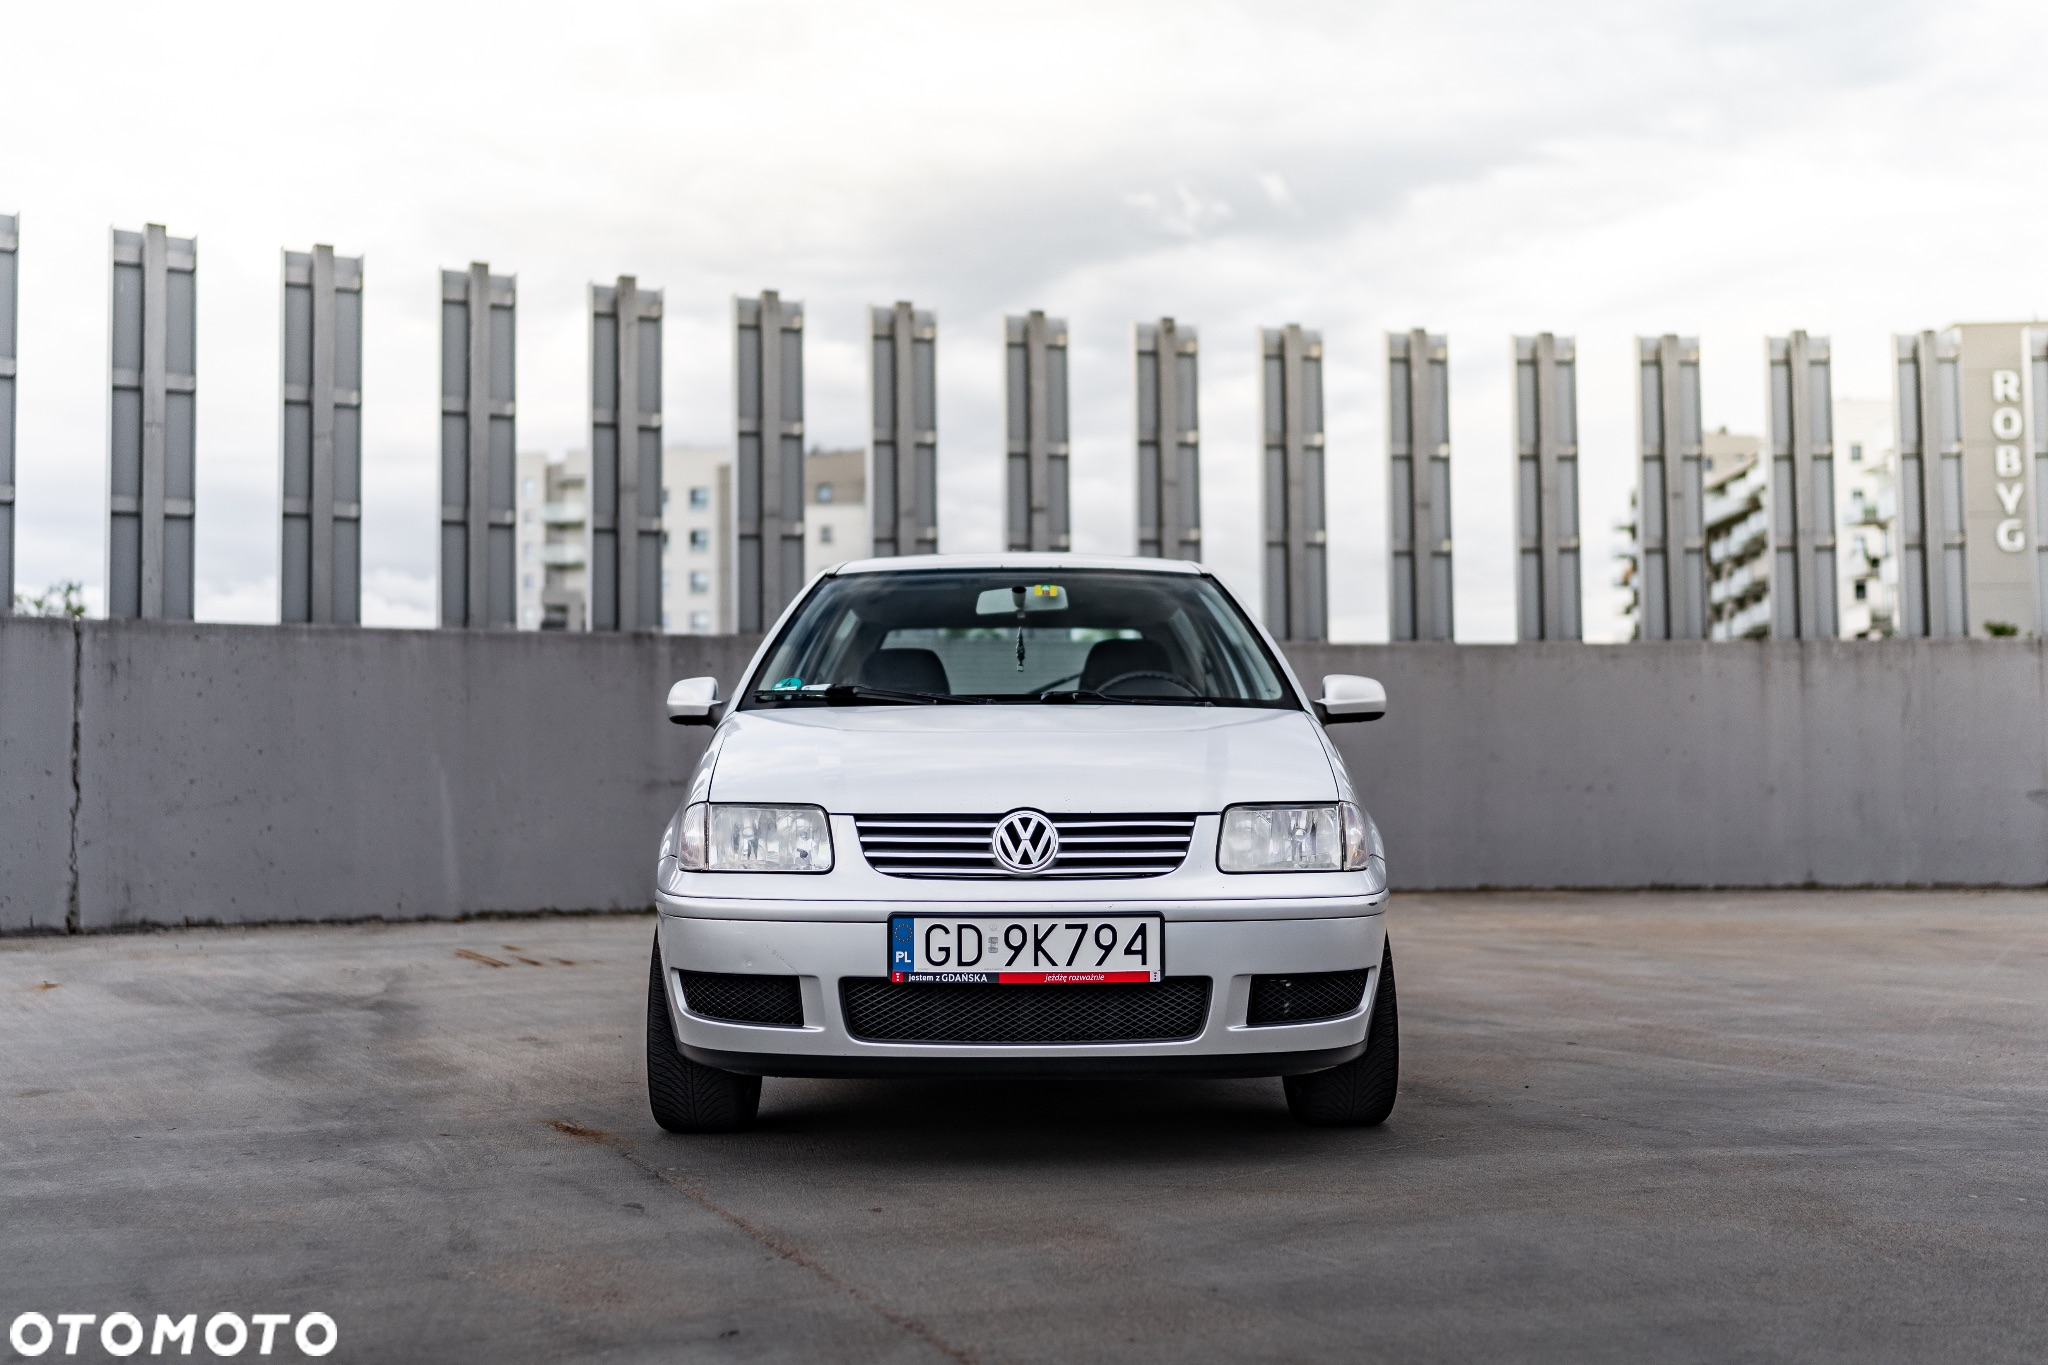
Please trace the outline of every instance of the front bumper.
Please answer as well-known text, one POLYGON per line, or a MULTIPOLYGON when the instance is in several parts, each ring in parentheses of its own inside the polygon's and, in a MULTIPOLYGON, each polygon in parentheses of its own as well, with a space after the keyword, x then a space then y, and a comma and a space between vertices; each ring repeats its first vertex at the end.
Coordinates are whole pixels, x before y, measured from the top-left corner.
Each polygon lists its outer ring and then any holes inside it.
POLYGON ((1241 903, 1242 918, 1183 919, 1161 906, 1167 918, 1165 970, 1169 975, 1210 977, 1208 1014, 1198 1035, 1166 1042, 983 1044, 878 1042, 852 1036, 841 1005, 840 979, 887 974, 887 913, 865 921, 715 917, 677 914, 664 905, 658 928, 670 1013, 682 1052, 702 1064, 747 1074, 790 1076, 1192 1074, 1214 1076, 1270 1076, 1321 1070, 1352 1059, 1361 1053, 1378 980, 1384 935, 1381 896, 1353 903, 1322 901, 1323 917, 1301 918, 1301 908, 1241 903), (704 1018, 687 1011, 676 971, 798 976, 805 1023, 801 1028, 771 1027, 704 1018), (1359 969, 1372 969, 1360 1007, 1342 1017, 1305 1023, 1249 1026, 1245 1023, 1252 976, 1359 969))

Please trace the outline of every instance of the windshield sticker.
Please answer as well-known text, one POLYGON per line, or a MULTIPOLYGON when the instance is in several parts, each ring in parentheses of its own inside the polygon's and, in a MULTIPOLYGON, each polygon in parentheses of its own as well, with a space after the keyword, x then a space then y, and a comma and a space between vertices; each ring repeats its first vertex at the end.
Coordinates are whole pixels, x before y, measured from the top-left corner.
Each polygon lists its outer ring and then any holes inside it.
POLYGON ((772 684, 771 690, 778 691, 789 691, 800 690, 804 687, 803 680, 799 677, 787 677, 772 684))

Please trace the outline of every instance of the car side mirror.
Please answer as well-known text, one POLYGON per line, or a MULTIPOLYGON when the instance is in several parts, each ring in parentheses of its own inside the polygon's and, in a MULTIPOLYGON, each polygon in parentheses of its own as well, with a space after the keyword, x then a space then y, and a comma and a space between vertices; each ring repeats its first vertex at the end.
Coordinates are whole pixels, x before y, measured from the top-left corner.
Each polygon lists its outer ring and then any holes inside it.
POLYGON ((1323 696, 1315 703, 1318 716, 1326 724, 1371 721, 1383 716, 1388 708, 1385 688, 1376 679, 1353 675, 1326 675, 1323 679, 1323 696))
POLYGON ((697 677, 677 681, 671 688, 667 697, 667 713, 671 723, 683 725, 708 725, 717 723, 717 711, 720 701, 719 686, 715 677, 697 677))

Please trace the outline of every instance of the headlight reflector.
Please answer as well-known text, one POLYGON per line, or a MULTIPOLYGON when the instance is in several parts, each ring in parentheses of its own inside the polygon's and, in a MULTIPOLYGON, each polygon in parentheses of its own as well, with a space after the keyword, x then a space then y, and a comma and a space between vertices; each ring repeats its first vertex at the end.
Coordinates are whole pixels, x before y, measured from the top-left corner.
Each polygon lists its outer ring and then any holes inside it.
POLYGON ((1376 836, 1370 821, 1355 804, 1343 802, 1307 805, 1230 807, 1224 813, 1218 852, 1218 867, 1225 873, 1339 871, 1364 870, 1376 836))
POLYGON ((833 867, 833 851, 827 815, 820 807, 741 804, 698 803, 688 805, 672 828, 670 843, 680 869, 695 872, 827 872, 833 867))

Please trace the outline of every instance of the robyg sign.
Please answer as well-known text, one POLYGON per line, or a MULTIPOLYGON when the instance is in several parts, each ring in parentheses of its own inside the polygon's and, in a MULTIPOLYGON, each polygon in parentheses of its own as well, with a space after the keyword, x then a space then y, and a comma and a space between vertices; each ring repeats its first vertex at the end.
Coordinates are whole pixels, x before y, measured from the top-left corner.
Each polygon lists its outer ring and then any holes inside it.
POLYGON ((2021 441, 2025 429, 2019 370, 1993 370, 1992 378, 1993 400, 1992 433, 1996 441, 1994 465, 1994 488, 2004 517, 1996 524, 1995 541, 1999 550, 2018 554, 2028 547, 2022 510, 2025 492, 2024 465, 2021 441))

